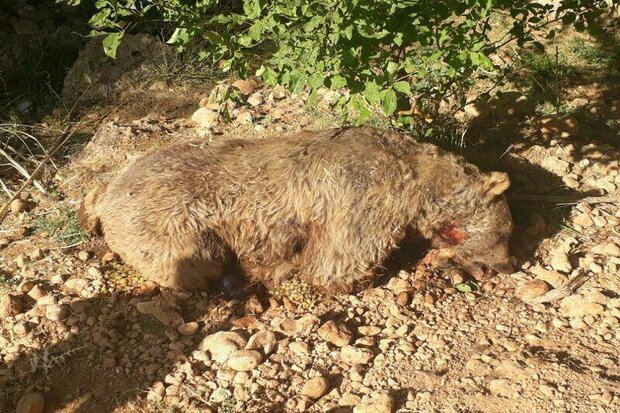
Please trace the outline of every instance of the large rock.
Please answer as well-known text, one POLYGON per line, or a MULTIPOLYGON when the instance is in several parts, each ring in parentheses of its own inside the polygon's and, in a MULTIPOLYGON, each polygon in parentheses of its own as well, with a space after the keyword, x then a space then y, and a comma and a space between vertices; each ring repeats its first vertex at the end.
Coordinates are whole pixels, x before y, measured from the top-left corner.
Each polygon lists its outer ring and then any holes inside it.
POLYGON ((227 366, 232 369, 239 372, 244 371, 250 371, 254 369, 259 366, 263 359, 262 353, 254 350, 240 350, 231 354, 227 362, 227 366))
POLYGON ((321 326, 318 330, 318 334, 322 339, 335 345, 341 347, 349 344, 352 338, 352 334, 346 327, 339 325, 334 321, 330 320, 321 326))
POLYGON ((315 377, 307 381, 303 386, 301 390, 301 395, 307 396, 311 399, 316 400, 320 398, 328 392, 330 384, 328 379, 320 376, 319 377, 315 377))
POLYGON ((222 364, 228 360, 231 355, 239 350, 244 348, 247 342, 245 335, 238 331, 221 331, 205 337, 199 346, 199 350, 207 351, 210 352, 214 360, 222 364))

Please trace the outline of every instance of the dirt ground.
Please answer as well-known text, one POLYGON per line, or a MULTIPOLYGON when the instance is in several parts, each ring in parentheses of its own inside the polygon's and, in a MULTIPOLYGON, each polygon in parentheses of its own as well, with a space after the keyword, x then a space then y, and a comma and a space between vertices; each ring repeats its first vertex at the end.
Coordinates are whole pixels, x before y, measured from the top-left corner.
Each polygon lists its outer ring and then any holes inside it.
MULTIPOLYGON (((269 292, 251 284, 241 298, 229 298, 217 293, 173 292, 159 289, 119 261, 99 239, 86 237, 75 225, 75 212, 83 195, 98 182, 104 182, 138 156, 163 145, 193 139, 268 139, 270 135, 340 125, 328 107, 336 92, 323 90, 317 103, 309 107, 304 94, 292 96, 284 91, 251 84, 227 109, 232 121, 213 120, 221 108, 200 100, 213 90, 213 83, 188 88, 155 81, 146 85, 137 81, 145 62, 139 61, 118 70, 117 77, 98 82, 89 99, 100 100, 88 116, 97 121, 91 131, 71 140, 50 175, 50 195, 28 190, 0 227, 0 412, 13 412, 21 398, 20 412, 34 412, 43 401, 45 412, 520 412, 612 412, 620 410, 620 86, 613 80, 575 74, 562 97, 572 115, 568 121, 533 103, 533 93, 517 93, 460 114, 466 146, 447 145, 481 167, 509 172, 512 183, 508 196, 515 222, 512 250, 519 272, 478 282, 459 271, 435 271, 420 245, 404 244, 385 275, 373 287, 359 293, 330 299, 315 295, 307 286, 295 281, 269 292)), ((67 94, 82 90, 78 84, 65 80, 67 94)), ((78 73, 81 65, 88 57, 85 52, 72 71, 78 73)))

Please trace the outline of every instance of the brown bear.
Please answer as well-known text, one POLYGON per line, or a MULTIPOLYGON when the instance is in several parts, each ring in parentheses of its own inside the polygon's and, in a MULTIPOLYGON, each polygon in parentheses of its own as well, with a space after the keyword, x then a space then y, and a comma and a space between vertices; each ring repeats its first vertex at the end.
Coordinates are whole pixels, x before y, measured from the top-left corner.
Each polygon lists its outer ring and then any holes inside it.
POLYGON ((392 131, 363 127, 303 132, 290 136, 251 140, 224 140, 211 144, 201 142, 176 144, 143 156, 122 172, 106 186, 100 186, 89 193, 80 207, 79 219, 84 229, 102 231, 110 248, 143 274, 164 286, 185 289, 203 289, 229 276, 227 265, 234 261, 249 275, 269 284, 277 266, 290 265, 298 270, 299 277, 327 293, 350 292, 371 282, 381 265, 409 231, 415 231, 468 270, 475 271, 490 267, 501 272, 510 271, 508 242, 512 228, 512 219, 503 193, 509 186, 508 175, 498 172, 484 173, 458 156, 392 131))

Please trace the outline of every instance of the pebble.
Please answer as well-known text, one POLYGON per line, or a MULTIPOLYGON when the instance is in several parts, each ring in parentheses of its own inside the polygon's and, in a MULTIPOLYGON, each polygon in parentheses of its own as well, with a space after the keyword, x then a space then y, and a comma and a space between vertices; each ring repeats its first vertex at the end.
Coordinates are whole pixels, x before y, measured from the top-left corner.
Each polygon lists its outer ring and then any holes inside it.
POLYGON ((161 300, 155 299, 153 300, 136 303, 136 309, 141 313, 151 315, 166 326, 177 328, 184 324, 184 320, 178 312, 164 304, 161 300))
POLYGON ((535 280, 529 281, 516 287, 515 292, 516 297, 523 301, 527 302, 532 299, 540 296, 546 293, 550 290, 549 285, 545 282, 536 278, 535 280))
POLYGON ((21 313, 23 310, 23 306, 22 295, 12 294, 4 294, 0 299, 0 318, 11 317, 21 313))
POLYGON ((15 412, 18 413, 43 413, 45 406, 45 401, 44 397, 40 394, 36 393, 25 393, 19 400, 15 412))
POLYGON ((560 313, 566 317, 582 317, 588 315, 597 315, 602 313, 606 308, 601 304, 585 300, 583 296, 577 295, 573 295, 560 300, 560 313))
POLYGON ((64 286, 67 290, 71 291, 79 295, 80 294, 88 287, 89 283, 90 282, 86 279, 82 278, 71 278, 66 281, 65 280, 64 286))
POLYGON ((237 121, 241 123, 252 124, 253 122, 253 118, 252 114, 248 111, 241 111, 237 116, 237 121))
POLYGON ((320 399, 322 396, 326 394, 330 386, 330 382, 324 377, 319 376, 311 379, 306 382, 303 386, 301 390, 300 394, 314 400, 320 399))
POLYGON ((490 381, 489 386, 489 390, 492 395, 496 396, 505 397, 509 398, 514 396, 517 392, 512 383, 507 379, 501 378, 499 379, 495 379, 490 381))
POLYGON ((593 253, 607 256, 620 257, 620 247, 612 242, 608 242, 603 244, 597 245, 592 248, 593 253))
POLYGON ((209 351, 214 359, 215 360, 220 363, 224 363, 228 359, 230 355, 243 348, 244 348, 247 342, 245 336, 238 331, 222 331, 210 335, 204 338, 198 348, 203 351, 209 351))
POLYGON ((20 199, 18 198, 17 198, 10 203, 9 207, 12 213, 17 214, 25 211, 26 209, 26 203, 20 199))
POLYGON ((342 347, 340 353, 340 357, 342 361, 350 365, 356 364, 360 364, 364 365, 369 363, 373 359, 374 355, 372 351, 365 348, 361 348, 350 345, 346 345, 342 347))
POLYGON ((253 93, 259 87, 259 83, 253 79, 240 79, 232 83, 232 87, 236 88, 242 95, 249 95, 253 93))
POLYGON ((227 362, 227 366, 232 369, 236 371, 249 371, 254 369, 259 366, 263 359, 263 356, 258 351, 252 350, 238 350, 230 355, 227 362))
POLYGON ((296 342, 291 342, 288 346, 291 351, 296 354, 308 354, 310 350, 310 348, 308 344, 304 342, 294 341, 296 342))
POLYGON ((361 403, 353 408, 353 413, 391 413, 394 408, 394 402, 392 398, 387 394, 378 394, 373 396, 368 400, 361 403))
POLYGON ((247 100, 248 104, 249 104, 254 107, 261 105, 264 101, 262 94, 259 92, 255 92, 249 96, 247 100))
POLYGON ((69 309, 67 305, 61 304, 52 304, 46 306, 45 313, 46 318, 52 321, 61 321, 65 319, 69 316, 69 309))
POLYGON ((335 321, 329 320, 318 329, 318 334, 322 339, 339 347, 349 344, 352 338, 352 333, 345 327, 334 322, 335 321))
POLYGON ((186 336, 190 336, 195 334, 198 330, 199 326, 197 322, 188 322, 180 325, 177 329, 177 330, 181 335, 186 336))
POLYGON ((195 122, 202 128, 208 129, 218 124, 219 118, 219 113, 207 108, 201 107, 192 114, 191 120, 195 122))
POLYGON ((567 276, 556 271, 547 270, 538 264, 530 269, 531 273, 535 275, 537 279, 541 280, 546 282, 555 288, 560 287, 565 284, 568 280, 567 276))
POLYGON ((569 273, 573 270, 572 265, 569 260, 568 255, 564 249, 565 248, 557 248, 551 252, 551 257, 550 264, 553 270, 565 273, 569 273))

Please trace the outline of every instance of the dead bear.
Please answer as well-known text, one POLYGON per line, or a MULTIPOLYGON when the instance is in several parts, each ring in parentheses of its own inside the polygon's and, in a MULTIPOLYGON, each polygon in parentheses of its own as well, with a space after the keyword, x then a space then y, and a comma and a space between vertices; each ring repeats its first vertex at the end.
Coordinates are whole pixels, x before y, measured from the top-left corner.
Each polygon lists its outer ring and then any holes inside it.
POLYGON ((86 230, 101 230, 110 248, 147 277, 166 287, 185 289, 204 289, 228 276, 227 264, 234 259, 248 275, 270 284, 274 271, 257 271, 288 264, 299 271, 297 276, 326 293, 352 292, 370 283, 383 263, 410 229, 431 241, 433 247, 441 249, 466 269, 474 271, 489 267, 501 272, 510 271, 508 242, 512 229, 512 219, 503 193, 509 186, 508 176, 500 172, 484 173, 460 157, 396 132, 367 127, 302 132, 294 135, 252 140, 223 140, 209 145, 200 142, 176 144, 143 156, 122 172, 106 186, 97 187, 87 195, 80 208, 79 221, 86 230))

